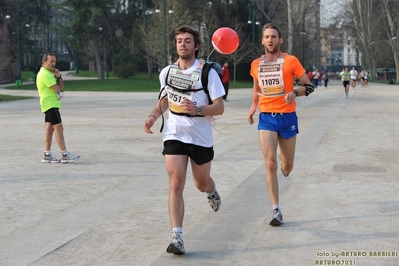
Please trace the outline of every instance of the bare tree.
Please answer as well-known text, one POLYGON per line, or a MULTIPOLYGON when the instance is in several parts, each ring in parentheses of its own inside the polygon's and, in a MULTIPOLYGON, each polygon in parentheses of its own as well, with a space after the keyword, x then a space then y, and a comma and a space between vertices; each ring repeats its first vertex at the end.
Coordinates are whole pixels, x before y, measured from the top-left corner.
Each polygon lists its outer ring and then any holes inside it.
POLYGON ((365 62, 366 62, 370 69, 371 74, 374 76, 376 68, 376 44, 378 33, 378 27, 381 13, 379 17, 378 12, 377 5, 375 0, 353 0, 350 9, 353 20, 354 25, 357 35, 360 40, 363 50, 365 62))
POLYGON ((389 43, 393 54, 396 71, 396 81, 398 84, 399 80, 399 67, 398 50, 397 37, 399 26, 399 19, 396 15, 398 8, 398 7, 397 3, 392 3, 392 1, 386 0, 382 0, 382 4, 385 12, 387 16, 386 17, 388 24, 389 27, 385 27, 386 31, 387 31, 387 35, 390 39, 389 38, 389 43), (393 8, 394 4, 396 8, 393 8), (392 13, 395 12, 395 14, 392 13))

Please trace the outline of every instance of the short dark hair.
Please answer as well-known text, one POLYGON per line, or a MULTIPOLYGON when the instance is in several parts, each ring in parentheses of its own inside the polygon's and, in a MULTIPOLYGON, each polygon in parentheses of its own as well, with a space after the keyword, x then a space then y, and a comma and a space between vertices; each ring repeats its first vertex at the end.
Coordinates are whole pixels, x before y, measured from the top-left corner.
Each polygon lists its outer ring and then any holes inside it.
POLYGON ((44 54, 42 58, 42 62, 46 62, 48 60, 48 56, 55 56, 55 54, 51 52, 48 52, 44 54))
POLYGON ((277 25, 276 25, 273 23, 268 23, 264 25, 262 29, 262 37, 264 32, 267 29, 273 29, 277 31, 278 33, 279 38, 282 38, 282 35, 280 30, 277 25))
MULTIPOLYGON (((193 35, 194 41, 195 46, 196 46, 200 47, 201 43, 200 33, 197 31, 187 26, 181 26, 175 30, 175 46, 177 41, 176 38, 176 36, 183 33, 189 33, 193 35)), ((195 52, 195 57, 197 58, 199 53, 199 49, 198 48, 195 52)))

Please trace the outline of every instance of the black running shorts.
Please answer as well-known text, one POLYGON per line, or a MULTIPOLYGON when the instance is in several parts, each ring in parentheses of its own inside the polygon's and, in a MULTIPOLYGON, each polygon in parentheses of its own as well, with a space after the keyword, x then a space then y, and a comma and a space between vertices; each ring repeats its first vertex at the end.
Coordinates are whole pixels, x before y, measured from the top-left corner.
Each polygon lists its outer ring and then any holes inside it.
POLYGON ((59 108, 49 108, 45 113, 45 122, 48 122, 52 124, 52 125, 56 125, 57 124, 62 123, 61 116, 59 110, 59 108))
POLYGON ((169 155, 187 155, 198 165, 204 164, 213 160, 214 156, 214 152, 213 147, 208 148, 192 144, 183 143, 183 142, 175 140, 168 140, 164 142, 164 149, 162 153, 164 155, 168 154, 169 155))

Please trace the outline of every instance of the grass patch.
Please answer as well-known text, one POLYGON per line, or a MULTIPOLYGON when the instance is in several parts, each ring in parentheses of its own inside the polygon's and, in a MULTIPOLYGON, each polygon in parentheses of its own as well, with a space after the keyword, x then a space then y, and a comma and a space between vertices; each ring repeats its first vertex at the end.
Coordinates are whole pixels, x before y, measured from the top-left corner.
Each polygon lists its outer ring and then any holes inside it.
POLYGON ((9 101, 22 100, 36 98, 34 97, 24 96, 20 96, 6 95, 0 94, 0 102, 9 101))
MULTIPOLYGON (((130 92, 158 92, 160 88, 159 82, 157 73, 156 75, 155 73, 153 79, 149 79, 147 73, 139 73, 134 76, 128 79, 121 79, 113 78, 102 80, 70 80, 64 81, 66 91, 107 91, 130 92)), ((234 86, 234 81, 230 81, 230 89, 239 88, 252 88, 253 82, 245 82, 237 81, 234 86)), ((37 90, 35 83, 30 85, 24 85, 19 89, 25 90, 37 90)), ((78 76, 86 77, 86 75, 92 75, 87 71, 81 71, 78 76)), ((13 86, 12 87, 8 87, 8 89, 18 89, 17 87, 13 86)), ((97 77, 97 74, 93 75, 97 77)))

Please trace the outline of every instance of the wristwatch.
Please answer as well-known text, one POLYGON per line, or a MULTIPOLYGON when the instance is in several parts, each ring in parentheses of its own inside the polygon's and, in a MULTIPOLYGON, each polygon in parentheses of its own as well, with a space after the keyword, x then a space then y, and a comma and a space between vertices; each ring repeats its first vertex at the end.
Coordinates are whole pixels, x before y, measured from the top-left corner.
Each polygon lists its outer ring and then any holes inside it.
POLYGON ((293 92, 294 92, 296 97, 298 97, 298 90, 293 90, 293 92))
POLYGON ((196 108, 197 111, 196 114, 199 115, 201 114, 201 108, 202 107, 198 106, 196 108))

